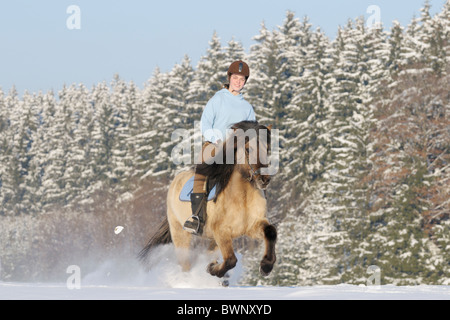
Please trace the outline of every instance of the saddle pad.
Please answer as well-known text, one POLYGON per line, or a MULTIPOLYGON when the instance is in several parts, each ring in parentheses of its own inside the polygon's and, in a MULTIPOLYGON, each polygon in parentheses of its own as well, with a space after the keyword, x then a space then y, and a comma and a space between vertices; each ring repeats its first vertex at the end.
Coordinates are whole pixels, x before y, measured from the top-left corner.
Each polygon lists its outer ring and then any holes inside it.
MULTIPOLYGON (((194 176, 188 180, 183 187, 180 194, 179 198, 181 201, 185 201, 189 202, 191 201, 190 196, 193 191, 194 177, 194 176)), ((216 187, 215 185, 211 190, 208 195, 208 201, 213 200, 215 195, 216 187)))

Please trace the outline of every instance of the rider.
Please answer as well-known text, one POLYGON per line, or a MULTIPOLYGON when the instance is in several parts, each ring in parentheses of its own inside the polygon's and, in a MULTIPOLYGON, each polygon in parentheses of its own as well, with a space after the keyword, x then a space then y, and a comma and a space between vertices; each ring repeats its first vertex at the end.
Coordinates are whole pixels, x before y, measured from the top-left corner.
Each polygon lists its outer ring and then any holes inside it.
MULTIPOLYGON (((241 92, 249 77, 250 73, 248 65, 242 61, 235 61, 229 67, 227 74, 228 83, 224 84, 224 88, 217 92, 208 102, 203 112, 201 119, 201 126, 203 135, 206 141, 202 149, 202 154, 207 145, 214 144, 217 146, 226 139, 226 130, 230 128, 232 124, 246 120, 255 120, 255 115, 253 107, 243 97, 241 92)), ((183 228, 187 231, 197 235, 201 235, 206 218, 206 177, 197 172, 195 173, 193 190, 191 197, 192 216, 186 221, 183 228)), ((205 157, 202 157, 202 161, 206 161, 205 157)))

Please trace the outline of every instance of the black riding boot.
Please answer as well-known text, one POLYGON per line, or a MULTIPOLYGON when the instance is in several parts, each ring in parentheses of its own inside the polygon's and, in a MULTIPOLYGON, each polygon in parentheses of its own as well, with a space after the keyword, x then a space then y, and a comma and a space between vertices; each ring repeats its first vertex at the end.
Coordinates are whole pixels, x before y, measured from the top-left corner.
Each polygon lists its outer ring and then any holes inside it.
POLYGON ((191 193, 191 199, 192 215, 184 224, 183 229, 195 235, 201 235, 202 233, 206 218, 206 193, 191 193))

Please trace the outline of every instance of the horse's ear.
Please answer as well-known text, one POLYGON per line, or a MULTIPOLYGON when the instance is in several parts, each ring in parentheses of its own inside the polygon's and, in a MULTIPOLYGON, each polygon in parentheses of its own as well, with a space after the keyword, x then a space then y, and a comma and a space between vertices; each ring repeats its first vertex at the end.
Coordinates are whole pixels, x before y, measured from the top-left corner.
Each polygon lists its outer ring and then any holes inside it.
POLYGON ((267 126, 267 128, 270 132, 272 128, 273 127, 271 123, 270 125, 267 126))

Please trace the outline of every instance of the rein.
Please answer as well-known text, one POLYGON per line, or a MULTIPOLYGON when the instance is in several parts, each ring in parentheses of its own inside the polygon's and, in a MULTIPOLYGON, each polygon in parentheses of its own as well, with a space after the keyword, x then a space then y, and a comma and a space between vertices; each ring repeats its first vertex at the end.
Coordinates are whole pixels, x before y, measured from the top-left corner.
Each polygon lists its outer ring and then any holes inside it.
MULTIPOLYGON (((260 175, 261 175, 261 168, 259 168, 255 170, 250 163, 249 159, 249 155, 247 151, 246 149, 245 154, 246 152, 246 159, 250 169, 249 172, 249 177, 246 179, 251 183, 255 176, 260 175)), ((267 192, 268 191, 264 190, 264 196, 267 200, 267 192)))
POLYGON ((245 150, 246 158, 248 164, 250 169, 249 172, 249 177, 247 179, 250 183, 254 178, 255 176, 260 175, 261 175, 261 168, 259 168, 255 170, 250 163, 249 156, 249 154, 247 150, 245 150))

